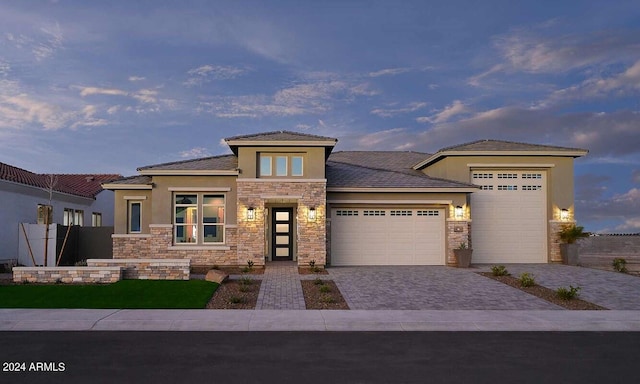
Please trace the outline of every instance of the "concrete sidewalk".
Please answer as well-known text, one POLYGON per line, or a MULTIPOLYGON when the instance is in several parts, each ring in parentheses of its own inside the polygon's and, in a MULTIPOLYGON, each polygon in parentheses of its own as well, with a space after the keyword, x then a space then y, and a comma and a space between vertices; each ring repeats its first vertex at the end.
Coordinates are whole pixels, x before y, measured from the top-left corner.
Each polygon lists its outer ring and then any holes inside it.
POLYGON ((127 310, 103 309, 99 310, 77 309, 0 309, 0 331, 109 331, 331 331, 625 331, 640 332, 640 311, 573 311, 551 310, 401 310, 244 310, 127 310))

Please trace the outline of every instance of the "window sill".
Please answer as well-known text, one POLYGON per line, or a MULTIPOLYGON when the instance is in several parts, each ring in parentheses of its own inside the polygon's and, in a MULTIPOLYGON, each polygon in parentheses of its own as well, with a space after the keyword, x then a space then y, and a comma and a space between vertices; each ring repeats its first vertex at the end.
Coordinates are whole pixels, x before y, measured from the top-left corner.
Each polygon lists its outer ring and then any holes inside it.
POLYGON ((207 251, 215 250, 219 250, 226 251, 231 249, 230 246, 224 245, 195 245, 197 244, 191 245, 187 243, 181 245, 172 245, 167 248, 169 250, 209 250, 207 251))

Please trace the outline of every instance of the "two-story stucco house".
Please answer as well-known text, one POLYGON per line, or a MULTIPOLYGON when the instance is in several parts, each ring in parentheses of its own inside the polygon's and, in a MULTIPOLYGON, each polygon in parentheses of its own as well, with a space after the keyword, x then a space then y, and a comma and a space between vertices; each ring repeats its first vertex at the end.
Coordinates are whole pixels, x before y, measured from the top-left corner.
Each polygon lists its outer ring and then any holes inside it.
POLYGON ((443 149, 434 154, 411 152, 353 151, 333 152, 338 139, 293 132, 279 131, 233 137, 225 139, 233 154, 141 167, 137 176, 117 180, 103 186, 115 191, 115 211, 114 258, 190 258, 192 265, 245 265, 249 260, 260 266, 266 261, 293 260, 303 266, 314 260, 317 265, 455 265, 454 251, 463 242, 472 242, 474 263, 543 263, 560 261, 557 233, 562 225, 573 220, 573 159, 587 154, 587 150, 491 140, 473 142, 443 149))

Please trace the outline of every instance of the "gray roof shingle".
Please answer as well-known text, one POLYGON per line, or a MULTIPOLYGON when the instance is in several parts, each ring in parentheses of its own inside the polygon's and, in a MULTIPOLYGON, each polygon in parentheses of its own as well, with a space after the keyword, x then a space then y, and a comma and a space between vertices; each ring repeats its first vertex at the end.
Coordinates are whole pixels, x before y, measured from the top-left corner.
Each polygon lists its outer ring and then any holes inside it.
POLYGON ((131 177, 120 178, 122 179, 115 180, 109 183, 104 183, 107 184, 113 184, 136 185, 147 185, 151 183, 153 179, 149 176, 129 176, 131 177))
POLYGON ((303 133, 288 131, 273 131, 269 132, 252 134, 231 137, 224 140, 226 141, 332 141, 337 142, 336 138, 327 137, 303 133))
POLYGON ((339 162, 367 167, 413 173, 417 172, 412 169, 412 166, 428 158, 431 154, 408 151, 402 152, 394 151, 341 151, 330 154, 329 161, 339 162))
POLYGON ((565 151, 569 152, 580 151, 584 151, 583 149, 555 146, 534 144, 496 140, 479 140, 471 142, 441 149, 437 152, 454 151, 485 151, 489 152, 494 151, 500 152, 501 151, 565 151))
POLYGON ((233 170, 237 169, 238 165, 237 157, 234 155, 228 154, 230 155, 224 155, 174 162, 152 165, 138 168, 137 171, 164 170, 233 170))

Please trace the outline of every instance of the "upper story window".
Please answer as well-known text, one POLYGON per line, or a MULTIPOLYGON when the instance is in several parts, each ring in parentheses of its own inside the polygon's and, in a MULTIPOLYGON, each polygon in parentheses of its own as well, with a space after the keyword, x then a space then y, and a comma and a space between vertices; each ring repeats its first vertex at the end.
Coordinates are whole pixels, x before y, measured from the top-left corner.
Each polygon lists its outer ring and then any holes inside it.
POLYGON ((102 215, 101 213, 93 212, 92 215, 92 226, 95 227, 101 227, 102 225, 102 215))
POLYGON ((174 200, 174 244, 201 244, 224 243, 225 196, 199 193, 189 193, 187 194, 176 194, 174 200))
POLYGON ((259 176, 262 177, 267 177, 271 176, 284 177, 288 176, 299 177, 304 176, 303 156, 296 154, 260 154, 260 158, 259 165, 260 163, 259 176))

